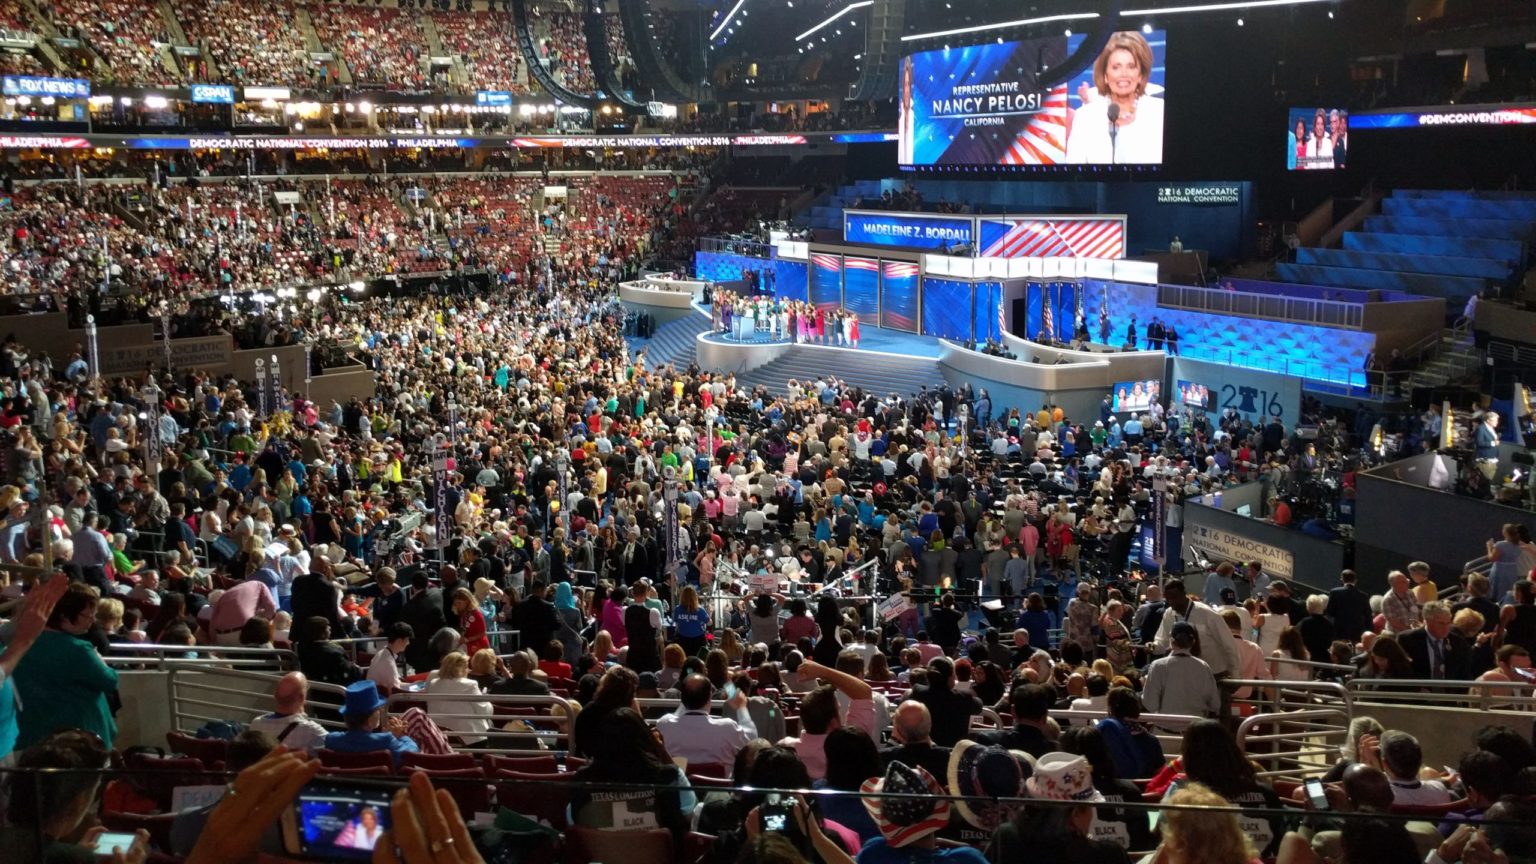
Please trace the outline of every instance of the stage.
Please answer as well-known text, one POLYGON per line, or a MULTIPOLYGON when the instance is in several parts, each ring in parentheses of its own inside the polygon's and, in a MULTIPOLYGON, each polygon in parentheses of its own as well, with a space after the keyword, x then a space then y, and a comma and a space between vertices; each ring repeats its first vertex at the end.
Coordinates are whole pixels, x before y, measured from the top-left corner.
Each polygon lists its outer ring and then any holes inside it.
POLYGON ((771 337, 767 331, 756 331, 751 338, 743 340, 730 333, 708 332, 700 335, 700 341, 739 347, 777 346, 810 349, 823 349, 855 353, 875 353, 906 357, 926 358, 937 360, 941 354, 940 340, 934 337, 893 330, 861 325, 859 346, 810 342, 794 343, 786 339, 771 337))

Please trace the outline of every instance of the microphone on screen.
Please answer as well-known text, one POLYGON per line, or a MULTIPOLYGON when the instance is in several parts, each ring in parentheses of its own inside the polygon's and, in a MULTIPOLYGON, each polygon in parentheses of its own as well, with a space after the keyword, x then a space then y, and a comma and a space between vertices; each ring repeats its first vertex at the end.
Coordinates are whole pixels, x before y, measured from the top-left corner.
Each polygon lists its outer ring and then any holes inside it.
POLYGON ((1118 104, 1111 101, 1107 108, 1107 114, 1109 125, 1109 136, 1111 144, 1111 164, 1116 163, 1114 158, 1116 141, 1118 130, 1118 120, 1120 113, 1120 108, 1118 104))

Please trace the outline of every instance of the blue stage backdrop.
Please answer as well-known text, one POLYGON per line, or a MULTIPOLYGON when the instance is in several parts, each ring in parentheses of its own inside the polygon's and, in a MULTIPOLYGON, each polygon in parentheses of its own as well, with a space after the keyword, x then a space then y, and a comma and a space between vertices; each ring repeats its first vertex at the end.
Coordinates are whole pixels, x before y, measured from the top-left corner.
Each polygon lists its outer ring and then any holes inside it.
POLYGON ((769 259, 734 254, 698 251, 695 255, 695 273, 699 279, 713 281, 730 281, 742 279, 742 269, 755 270, 764 270, 773 264, 769 259))
POLYGON ((972 283, 929 277, 922 280, 923 300, 922 306, 923 334, 963 342, 971 337, 972 283))
POLYGON ((882 268, 880 327, 913 332, 918 331, 918 296, 919 272, 917 263, 885 261, 882 268))
MULTIPOLYGON (((1079 286, 1074 282, 1056 281, 1041 283, 1031 282, 1026 287, 1026 338, 1038 339, 1044 331, 1049 331, 1050 337, 1062 341, 1070 341, 1076 321, 1076 308, 1079 286)), ((1089 319, 1090 333, 1093 333, 1093 315, 1086 307, 1084 311, 1089 319)))
POLYGON ((1000 314, 1003 301, 1003 287, 1001 283, 987 282, 975 284, 973 333, 976 341, 980 344, 988 339, 1000 340, 1003 323, 1000 314))
POLYGON ((910 213, 875 213, 845 212, 844 240, 851 244, 933 249, 948 246, 972 244, 974 221, 971 217, 952 217, 925 215, 910 213))
POLYGON ((810 302, 818 309, 832 310, 842 308, 842 256, 827 254, 811 255, 810 302))
POLYGON ((775 260, 776 277, 775 296, 799 302, 808 301, 808 263, 804 261, 782 260, 775 260))
POLYGON ((844 260, 844 276, 843 299, 845 309, 858 315, 861 322, 868 326, 878 321, 880 263, 877 259, 847 256, 844 260))

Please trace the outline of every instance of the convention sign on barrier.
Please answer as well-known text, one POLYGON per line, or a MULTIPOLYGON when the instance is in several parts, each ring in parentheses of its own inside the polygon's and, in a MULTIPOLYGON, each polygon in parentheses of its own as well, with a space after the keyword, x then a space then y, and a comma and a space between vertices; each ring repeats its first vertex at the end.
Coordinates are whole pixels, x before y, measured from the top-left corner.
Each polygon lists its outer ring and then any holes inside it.
MULTIPOLYGON (((232 339, 227 335, 171 340, 171 362, 175 368, 213 369, 228 366, 232 361, 232 339)), ((106 348, 102 352, 100 374, 106 376, 138 373, 149 367, 163 362, 164 343, 151 342, 106 348)))

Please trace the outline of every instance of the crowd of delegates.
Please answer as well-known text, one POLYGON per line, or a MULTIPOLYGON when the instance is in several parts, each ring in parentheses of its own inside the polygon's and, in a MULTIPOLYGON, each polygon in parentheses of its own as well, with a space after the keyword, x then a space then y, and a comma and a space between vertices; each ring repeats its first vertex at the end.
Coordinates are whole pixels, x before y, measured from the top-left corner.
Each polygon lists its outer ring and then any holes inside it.
POLYGON ((570 91, 581 94, 597 92, 598 86, 590 61, 581 14, 563 11, 550 11, 535 16, 535 28, 543 31, 537 41, 540 59, 556 80, 570 91))
POLYGON ((484 13, 462 12, 439 12, 432 15, 446 50, 458 57, 467 76, 468 89, 475 90, 508 91, 519 94, 531 94, 535 91, 522 66, 524 61, 521 52, 507 49, 512 43, 513 22, 510 13, 492 11, 484 13))
POLYGON ((428 75, 424 57, 427 40, 415 13, 391 8, 361 8, 322 4, 308 7, 317 33, 323 45, 336 52, 347 65, 356 84, 388 84, 392 89, 427 90, 428 75))
POLYGON ((97 54, 108 65, 112 82, 118 85, 160 85, 180 83, 181 75, 174 65, 168 66, 163 62, 159 48, 170 44, 169 28, 155 3, 144 0, 49 0, 45 13, 62 35, 78 38, 97 54))
POLYGON ((129 200, 109 186, 50 185, 19 189, 4 197, 0 212, 0 245, 11 294, 55 292, 96 307, 106 280, 130 319, 143 312, 153 315, 162 299, 176 304, 211 292, 265 290, 405 273, 485 269, 502 285, 515 281, 541 248, 568 259, 636 260, 656 249, 675 253, 699 230, 687 212, 696 180, 672 175, 611 179, 571 178, 572 197, 553 201, 543 213, 527 213, 541 179, 488 176, 455 179, 369 176, 344 180, 265 183, 191 181, 147 188, 129 200), (298 192, 298 205, 275 204, 276 191, 298 192), (413 189, 425 196, 412 203, 413 189))
POLYGON ((230 0, 176 0, 173 8, 189 40, 207 52, 224 81, 235 84, 303 87, 325 83, 321 72, 312 62, 300 28, 295 26, 297 13, 292 3, 277 0, 271 3, 253 4, 230 0))
MULTIPOLYGON (((612 287, 679 203, 641 192, 631 221, 620 189, 596 181, 576 198, 614 215, 579 229, 557 211, 528 220, 540 237, 511 291, 338 302, 265 312, 273 328, 351 344, 378 377, 372 396, 323 406, 286 393, 275 417, 256 417, 249 388, 226 375, 159 375, 162 419, 144 425, 141 380, 86 381, 80 357, 52 371, 12 343, 0 356, 9 440, 0 561, 38 565, 44 532, 73 584, 64 592, 23 575, 0 596, 23 599, 23 616, 53 602, 6 686, 22 765, 65 759, 60 729, 86 729, 111 747, 116 673, 101 660, 115 642, 155 642, 204 655, 229 645, 292 645, 308 679, 348 687, 344 731, 312 736, 313 748, 406 752, 498 743, 494 708, 473 695, 563 693, 571 750, 588 761, 573 779, 679 786, 624 803, 679 832, 698 819, 721 837, 721 861, 761 842, 754 796, 700 804, 669 757, 733 765, 733 778, 760 788, 824 787, 875 793, 861 809, 791 813, 819 860, 966 860, 935 844, 945 835, 984 848, 990 861, 1016 861, 1024 843, 1097 862, 1157 845, 1146 823, 1114 802, 1135 794, 1121 780, 1163 777, 1170 801, 1262 808, 1279 800, 1255 775, 1224 723, 1229 707, 1217 678, 1309 677, 1303 658, 1363 663, 1362 677, 1471 679, 1487 647, 1486 681, 1521 680, 1535 623, 1528 542, 1513 525, 1494 550, 1494 578, 1469 575, 1463 609, 1439 601, 1427 568, 1409 566, 1379 603, 1350 587, 1303 602, 1254 565, 1243 574, 1253 596, 1239 606, 1235 570, 1217 567, 1194 599, 1181 581, 1122 579, 1157 476, 1175 486, 1167 525, 1178 528, 1179 500, 1255 474, 1254 465, 1304 452, 1307 443, 1246 417, 1163 414, 1068 419, 1059 408, 995 405, 985 391, 944 391, 889 400, 826 380, 743 393, 729 376, 648 364, 624 345, 612 287), (866 606, 782 588, 836 582, 872 557, 885 561, 886 580, 940 597, 871 629, 866 606), (878 794, 925 790, 1079 803, 978 809, 878 794), (1188 725, 1178 763, 1167 763, 1142 711, 1208 718, 1188 725), (681 482, 676 574, 658 540, 666 474, 681 482), (651 736, 632 698, 675 692, 687 709, 651 736), (424 675, 427 711, 391 718, 379 694, 424 675), (1001 619, 977 618, 945 586, 1002 599, 1001 619), (386 640, 363 669, 333 640, 354 634, 386 640), (515 630, 528 650, 496 663, 500 629, 515 630), (1098 719, 1062 728, 1048 714, 1064 707, 1098 719), (432 463, 445 444, 452 461, 439 496, 432 463), (692 715, 715 696, 729 702, 729 717, 692 715), (985 706, 1006 719, 998 729, 972 726, 985 706), (781 592, 748 592, 749 576, 768 576, 781 592), (161 441, 159 466, 144 463, 145 437, 161 441), (49 508, 37 532, 31 507, 49 508)), ((1219 838, 1241 863, 1285 845, 1288 820, 1246 817, 1209 825, 1169 818, 1163 861, 1218 862, 1203 844, 1219 838)), ((1378 758, 1361 732, 1340 786, 1362 810, 1379 780, 1420 795, 1415 743, 1381 729, 1378 758)), ((576 792, 569 815, 577 826, 616 828, 614 799, 576 792)), ((268 729, 301 712, 303 684, 288 678, 268 729)), ((366 187, 345 207, 349 225, 371 225, 380 209, 366 187)), ((1466 765, 1457 781, 1504 808, 1499 791, 1466 765)), ((232 200, 208 201, 222 227, 232 200)))

